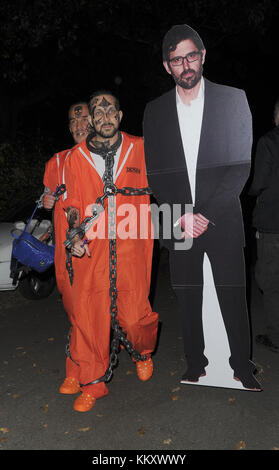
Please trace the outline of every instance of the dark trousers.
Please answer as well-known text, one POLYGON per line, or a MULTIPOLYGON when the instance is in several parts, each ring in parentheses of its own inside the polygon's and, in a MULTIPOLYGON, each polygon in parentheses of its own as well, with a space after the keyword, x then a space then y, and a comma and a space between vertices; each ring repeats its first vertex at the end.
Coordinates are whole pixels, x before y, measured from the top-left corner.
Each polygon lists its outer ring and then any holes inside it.
POLYGON ((263 303, 266 327, 266 332, 274 344, 279 346, 279 234, 263 233, 257 233, 257 260, 255 270, 255 274, 256 280, 263 294, 263 303))
MULTIPOLYGON (((194 240, 193 247, 187 251, 174 251, 170 253, 170 266, 172 285, 177 297, 181 320, 184 343, 184 348, 188 366, 192 370, 199 372, 209 362, 203 353, 205 347, 202 320, 203 264, 205 251, 210 261, 219 304, 228 338, 231 353, 230 364, 236 374, 243 376, 250 374, 254 367, 250 360, 250 334, 246 298, 245 268, 243 251, 242 247, 233 248, 227 244, 213 245, 205 234, 194 240)), ((218 341, 218 335, 215 340, 218 341)))

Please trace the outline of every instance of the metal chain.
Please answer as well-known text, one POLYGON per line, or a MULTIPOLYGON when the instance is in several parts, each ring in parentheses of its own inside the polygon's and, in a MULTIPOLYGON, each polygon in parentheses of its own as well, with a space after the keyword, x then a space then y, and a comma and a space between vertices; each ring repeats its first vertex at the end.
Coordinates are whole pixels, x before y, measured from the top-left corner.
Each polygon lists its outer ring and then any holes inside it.
POLYGON ((120 189, 117 189, 117 193, 122 194, 126 196, 134 196, 148 195, 152 195, 152 192, 150 188, 149 187, 143 188, 138 188, 124 187, 120 189))
MULTIPOLYGON (((85 233, 104 209, 104 200, 108 197, 109 255, 109 271, 110 287, 109 291, 110 299, 110 304, 111 326, 113 333, 111 344, 111 350, 108 369, 103 376, 87 384, 80 384, 81 387, 98 383, 103 381, 107 382, 112 378, 113 368, 117 365, 120 342, 121 342, 135 361, 146 360, 147 355, 141 355, 138 351, 134 349, 132 344, 126 337, 126 333, 122 331, 117 318, 118 311, 117 306, 117 251, 116 228, 116 213, 115 198, 118 193, 127 196, 134 196, 151 195, 152 191, 149 187, 143 188, 135 188, 129 187, 117 188, 113 182, 114 152, 108 152, 105 159, 105 171, 103 176, 104 188, 104 192, 102 196, 97 199, 93 209, 93 215, 83 220, 79 227, 71 230, 67 230, 67 239, 64 243, 67 249, 67 259, 66 266, 69 273, 71 285, 73 281, 73 273, 70 249, 73 244, 73 239, 77 233, 83 238, 85 233)), ((69 342, 66 348, 66 354, 71 358, 69 347, 69 342)), ((67 339, 70 341, 70 334, 67 339)))
POLYGON ((72 326, 71 326, 68 333, 67 338, 68 342, 67 342, 65 350, 67 356, 78 366, 80 365, 75 361, 74 360, 71 355, 70 351, 69 347, 70 349, 70 342, 71 336, 72 326))

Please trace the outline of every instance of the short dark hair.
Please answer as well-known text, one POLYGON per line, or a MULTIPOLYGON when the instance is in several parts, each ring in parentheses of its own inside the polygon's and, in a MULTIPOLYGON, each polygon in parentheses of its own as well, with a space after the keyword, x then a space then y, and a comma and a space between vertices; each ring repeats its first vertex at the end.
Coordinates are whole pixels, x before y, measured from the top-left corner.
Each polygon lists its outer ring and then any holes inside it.
POLYGON ((112 96, 115 100, 115 106, 118 111, 120 110, 120 105, 119 100, 110 90, 100 89, 102 90, 95 91, 90 97, 88 105, 89 111, 89 112, 92 116, 92 113, 93 109, 91 104, 93 99, 96 97, 103 95, 107 95, 112 96))
POLYGON ((170 52, 176 49, 178 43, 182 42, 181 41, 189 39, 192 40, 196 47, 200 50, 205 49, 203 41, 195 30, 189 26, 185 24, 181 25, 176 25, 171 28, 165 35, 163 39, 162 48, 163 61, 168 61, 170 52))

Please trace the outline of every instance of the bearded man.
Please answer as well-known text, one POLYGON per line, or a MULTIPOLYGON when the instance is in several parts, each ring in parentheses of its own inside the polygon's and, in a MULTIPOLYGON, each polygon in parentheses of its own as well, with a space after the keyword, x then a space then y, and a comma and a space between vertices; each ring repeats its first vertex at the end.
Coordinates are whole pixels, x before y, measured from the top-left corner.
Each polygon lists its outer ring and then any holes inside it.
POLYGON ((259 390, 260 386, 253 374, 255 367, 250 360, 250 341, 245 286, 245 271, 243 251, 244 234, 239 196, 249 175, 252 137, 251 115, 244 91, 234 88, 213 83, 203 77, 203 68, 206 52, 203 42, 197 32, 187 25, 178 25, 171 28, 166 34, 163 41, 163 65, 174 80, 176 87, 148 104, 145 110, 143 126, 147 172, 149 184, 159 204, 179 205, 184 210, 180 219, 171 221, 173 225, 180 224, 182 237, 193 240, 190 249, 176 249, 178 242, 173 234, 172 239, 164 241, 170 253, 170 268, 172 285, 177 297, 181 320, 186 358, 188 367, 186 373, 182 376, 181 383, 198 382, 200 377, 206 375, 207 358, 204 353, 205 348, 202 318, 203 278, 203 262, 205 252, 210 260, 218 298, 231 352, 230 363, 235 380, 240 380, 245 388, 259 390), (192 208, 185 213, 185 207, 192 208))
MULTIPOLYGON (((110 362, 111 304, 115 291, 111 286, 111 277, 118 292, 112 309, 118 308, 116 318, 126 338, 124 344, 140 354, 141 359, 136 361, 136 368, 139 379, 145 381, 151 377, 153 370, 151 355, 155 347, 158 324, 158 314, 152 311, 148 298, 150 285, 153 242, 151 235, 141 238, 138 230, 136 236, 126 236, 119 228, 123 220, 121 208, 133 207, 136 214, 134 226, 140 228, 138 219, 141 204, 150 207, 149 195, 143 191, 141 195, 112 192, 110 196, 104 199, 104 210, 100 215, 100 220, 104 220, 105 226, 111 228, 110 217, 113 208, 115 220, 114 234, 109 236, 103 232, 96 236, 89 231, 85 234, 90 241, 87 245, 78 233, 73 237, 71 246, 73 279, 72 289, 73 295, 73 321, 69 348, 71 365, 71 369, 60 389, 61 393, 73 393, 82 392, 74 402, 74 410, 82 412, 89 411, 98 399, 108 394, 105 377, 110 362), (111 248, 113 244, 115 250, 112 257, 111 248)), ((81 221, 92 214, 92 207, 104 193, 104 188, 147 188, 143 139, 128 134, 119 130, 123 114, 117 98, 107 91, 101 90, 90 96, 89 108, 94 132, 73 149, 65 164, 65 176, 66 192, 63 196, 63 204, 67 213, 70 231, 80 225, 81 221)))

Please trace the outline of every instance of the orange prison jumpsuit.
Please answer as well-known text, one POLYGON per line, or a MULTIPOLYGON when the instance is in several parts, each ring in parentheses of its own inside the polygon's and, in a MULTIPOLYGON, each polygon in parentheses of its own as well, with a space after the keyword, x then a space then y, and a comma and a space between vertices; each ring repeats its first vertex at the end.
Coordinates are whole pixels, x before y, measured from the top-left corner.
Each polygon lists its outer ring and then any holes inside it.
MULTIPOLYGON (((66 239, 66 231, 68 227, 68 224, 62 200, 62 196, 60 196, 58 201, 55 203, 54 216, 55 240, 55 270, 57 285, 58 289, 62 296, 63 305, 69 316, 71 313, 71 299, 72 291, 70 288, 70 284, 67 271, 66 270, 66 256, 65 247, 63 243, 66 239)), ((43 184, 53 192, 55 192, 57 185, 63 184, 63 170, 65 161, 70 154, 71 150, 64 150, 54 155, 47 163, 46 162, 43 184)))
MULTIPOLYGON (((72 257, 74 276, 73 287, 73 324, 70 347, 71 356, 79 365, 67 358, 67 375, 77 378, 81 384, 86 384, 103 376, 109 364, 110 340, 110 320, 109 241, 107 236, 106 239, 96 238, 89 243, 91 258, 85 254, 82 258, 72 257)), ((134 348, 142 354, 151 353, 155 347, 158 325, 158 314, 152 311, 148 298, 150 285, 153 244, 150 230, 147 239, 122 239, 117 236, 117 302, 119 323, 134 348)), ((85 141, 75 146, 65 164, 65 182, 67 189, 64 199, 64 208, 72 206, 80 210, 81 223, 89 213, 85 213, 88 205, 95 203, 97 198, 103 195, 103 182, 95 168, 85 141)), ((123 140, 118 165, 118 174, 115 183, 118 188, 126 187, 141 188, 148 186, 146 175, 143 139, 122 133, 123 140)), ((137 209, 136 226, 140 223, 138 219, 140 204, 150 204, 149 196, 127 196, 116 194, 116 211, 122 203, 132 205, 137 209)), ((105 383, 84 386, 82 390, 91 393, 97 399, 109 393, 105 383)), ((115 221, 119 224, 125 217, 118 214, 115 221)), ((104 215, 107 219, 107 208, 104 215)), ((107 207, 107 198, 104 205, 107 207)))

